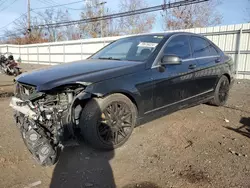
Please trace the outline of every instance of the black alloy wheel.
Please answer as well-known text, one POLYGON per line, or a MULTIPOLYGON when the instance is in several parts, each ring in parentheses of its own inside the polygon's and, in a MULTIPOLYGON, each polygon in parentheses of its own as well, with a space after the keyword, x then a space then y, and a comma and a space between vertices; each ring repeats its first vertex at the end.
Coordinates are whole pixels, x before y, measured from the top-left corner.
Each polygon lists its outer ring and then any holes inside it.
POLYGON ((81 114, 80 124, 81 134, 84 140, 92 146, 99 149, 107 150, 111 150, 119 147, 125 143, 131 135, 133 130, 136 123, 137 113, 137 109, 135 105, 129 98, 122 94, 112 94, 104 98, 92 98, 85 106, 81 114))
POLYGON ((98 134, 104 143, 117 145, 117 144, 121 143, 125 139, 130 136, 130 135, 133 130, 132 113, 129 108, 127 104, 119 101, 120 102, 113 102, 105 108, 101 116, 98 129, 98 134))
POLYGON ((219 88, 219 92, 218 96, 221 103, 225 103, 223 102, 227 101, 229 94, 229 83, 228 79, 224 79, 221 83, 219 88))
POLYGON ((227 101, 229 96, 230 82, 228 78, 224 75, 222 75, 217 84, 214 92, 214 96, 212 100, 209 102, 213 105, 217 106, 221 106, 225 105, 227 101))

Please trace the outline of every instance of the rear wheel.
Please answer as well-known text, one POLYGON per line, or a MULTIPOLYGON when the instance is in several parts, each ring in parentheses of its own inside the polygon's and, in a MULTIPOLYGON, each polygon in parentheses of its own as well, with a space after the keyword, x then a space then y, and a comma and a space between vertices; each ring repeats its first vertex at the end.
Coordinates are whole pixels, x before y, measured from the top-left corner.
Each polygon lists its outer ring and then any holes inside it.
POLYGON ((136 122, 137 110, 135 106, 130 99, 125 96, 121 94, 112 94, 102 99, 98 98, 94 98, 89 101, 84 108, 81 116, 80 125, 81 129, 81 133, 85 140, 91 145, 96 148, 110 150, 116 148, 120 146, 126 142, 130 136, 134 128, 136 122))
POLYGON ((211 104, 215 105, 216 106, 221 106, 225 105, 225 104, 227 101, 229 95, 229 91, 230 85, 229 81, 227 77, 223 75, 218 82, 217 86, 216 87, 213 100, 212 99, 211 104))

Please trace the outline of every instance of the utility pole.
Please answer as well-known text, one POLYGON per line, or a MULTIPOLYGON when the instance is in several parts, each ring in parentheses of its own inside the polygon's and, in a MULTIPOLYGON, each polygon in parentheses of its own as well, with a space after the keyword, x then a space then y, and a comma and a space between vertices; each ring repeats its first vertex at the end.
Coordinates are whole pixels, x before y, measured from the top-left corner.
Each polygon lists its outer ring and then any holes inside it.
POLYGON ((28 4, 27 10, 28 8, 27 13, 27 33, 29 38, 31 34, 30 16, 30 0, 28 0, 27 6, 28 4))
MULTIPOLYGON (((108 2, 102 2, 97 5, 101 5, 101 17, 103 18, 104 12, 104 5, 108 2)), ((101 19, 100 21, 101 31, 101 38, 105 37, 104 36, 103 29, 103 19, 101 19)))

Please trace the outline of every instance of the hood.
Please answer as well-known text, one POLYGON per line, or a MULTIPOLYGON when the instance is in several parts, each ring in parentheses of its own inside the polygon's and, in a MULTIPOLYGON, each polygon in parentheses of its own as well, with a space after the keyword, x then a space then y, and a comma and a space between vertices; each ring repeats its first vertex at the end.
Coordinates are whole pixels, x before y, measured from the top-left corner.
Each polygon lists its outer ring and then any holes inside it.
POLYGON ((22 74, 16 78, 18 82, 34 86, 36 87, 37 91, 44 91, 49 90, 62 85, 75 83, 78 82, 86 82, 93 83, 112 78, 121 76, 123 75, 132 73, 141 69, 145 67, 143 62, 124 61, 110 60, 89 59, 86 60, 63 64, 49 67, 22 74))

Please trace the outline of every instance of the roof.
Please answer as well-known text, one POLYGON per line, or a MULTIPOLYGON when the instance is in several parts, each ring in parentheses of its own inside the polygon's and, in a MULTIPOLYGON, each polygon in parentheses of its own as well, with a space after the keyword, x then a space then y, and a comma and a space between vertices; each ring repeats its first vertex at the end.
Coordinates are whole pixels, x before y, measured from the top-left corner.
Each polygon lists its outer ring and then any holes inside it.
POLYGON ((177 31, 170 31, 168 32, 163 32, 151 33, 147 33, 137 34, 129 36, 128 37, 138 36, 142 36, 157 35, 162 35, 166 37, 169 37, 173 35, 180 34, 192 35, 201 36, 201 35, 194 33, 189 32, 177 31))

